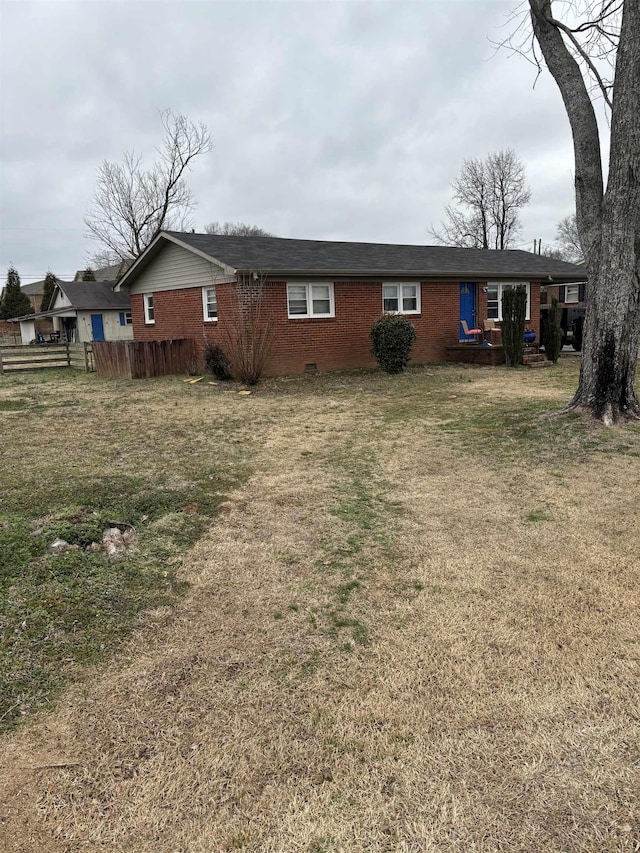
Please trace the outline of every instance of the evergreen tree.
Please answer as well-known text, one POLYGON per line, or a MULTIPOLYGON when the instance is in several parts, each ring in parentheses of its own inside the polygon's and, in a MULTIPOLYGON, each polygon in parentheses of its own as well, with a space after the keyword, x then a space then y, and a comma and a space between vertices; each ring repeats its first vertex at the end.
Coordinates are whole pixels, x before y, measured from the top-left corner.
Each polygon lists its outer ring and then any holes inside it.
POLYGON ((46 311, 50 308, 54 290, 57 283, 57 277, 49 270, 46 275, 44 281, 44 289, 41 307, 40 311, 46 311))
POLYGON ((527 299, 526 290, 520 286, 504 288, 502 299, 502 337, 505 354, 506 367, 516 367, 521 365, 524 348, 524 337, 527 299))
POLYGON ((28 314, 33 313, 33 311, 30 300, 21 290, 20 277, 16 269, 11 265, 8 270, 4 296, 0 305, 0 313, 3 318, 9 319, 28 314))
POLYGON ((558 360, 562 347, 563 332, 561 327, 562 309, 557 298, 552 296, 550 308, 547 311, 547 315, 543 340, 546 358, 555 364, 558 360))

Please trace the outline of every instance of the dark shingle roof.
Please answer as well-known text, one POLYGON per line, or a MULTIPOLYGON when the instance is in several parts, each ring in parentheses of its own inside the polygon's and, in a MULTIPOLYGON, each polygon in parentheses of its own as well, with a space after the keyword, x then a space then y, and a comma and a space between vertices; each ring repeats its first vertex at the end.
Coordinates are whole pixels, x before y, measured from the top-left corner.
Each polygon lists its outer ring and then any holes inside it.
POLYGON ((432 246, 323 241, 267 237, 239 237, 178 232, 163 232, 171 237, 237 270, 248 270, 272 273, 331 273, 336 275, 363 276, 394 274, 422 275, 428 277, 485 279, 514 277, 543 280, 550 276, 557 280, 585 280, 586 268, 520 250, 487 250, 432 246))
MULTIPOLYGON (((45 283, 44 279, 39 281, 33 282, 21 286, 22 292, 28 295, 40 295, 44 294, 44 287, 45 283)), ((60 279, 56 279, 57 283, 63 283, 60 279)))
MULTIPOLYGON (((92 270, 95 281, 115 281, 120 278, 133 262, 133 260, 122 261, 110 266, 92 270)), ((73 281, 82 281, 87 268, 76 271, 73 281)))
POLYGON ((128 292, 114 292, 115 281, 81 282, 59 282, 60 289, 69 300, 73 308, 79 310, 128 310, 130 306, 130 298, 128 292))

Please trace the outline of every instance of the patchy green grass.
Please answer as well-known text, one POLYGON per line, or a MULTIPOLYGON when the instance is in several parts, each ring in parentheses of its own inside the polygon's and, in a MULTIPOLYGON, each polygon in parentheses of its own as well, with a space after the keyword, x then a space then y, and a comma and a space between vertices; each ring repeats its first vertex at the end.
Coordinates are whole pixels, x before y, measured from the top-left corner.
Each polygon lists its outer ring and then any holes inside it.
MULTIPOLYGON (((185 394, 177 379, 145 384, 114 382, 56 371, 45 378, 38 374, 4 378, 0 391, 0 410, 7 413, 3 423, 4 452, 0 468, 0 729, 10 727, 34 709, 50 702, 69 679, 78 677, 84 665, 107 659, 138 624, 142 611, 174 603, 187 586, 178 576, 182 558, 210 524, 225 493, 247 476, 245 447, 233 441, 213 452, 206 440, 208 430, 200 398, 185 394), (102 550, 89 550, 102 540, 103 531, 115 523, 135 528, 136 542, 119 560, 109 559, 102 550), (180 416, 171 421, 164 407, 155 405, 155 394, 165 396, 170 388, 180 416), (47 550, 55 538, 65 539, 74 549, 54 556, 47 550), (201 453, 194 453, 194 432, 203 444, 201 453)), ((219 420, 209 429, 212 436, 238 433, 238 423, 219 420)))

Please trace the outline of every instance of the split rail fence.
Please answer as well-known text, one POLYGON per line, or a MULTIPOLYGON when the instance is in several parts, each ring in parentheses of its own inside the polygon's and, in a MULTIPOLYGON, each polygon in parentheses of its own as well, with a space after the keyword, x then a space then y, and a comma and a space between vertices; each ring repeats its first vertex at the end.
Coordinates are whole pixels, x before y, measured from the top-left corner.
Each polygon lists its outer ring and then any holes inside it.
POLYGON ((24 371, 69 367, 87 372, 95 371, 93 348, 93 342, 75 344, 64 343, 58 344, 15 346, 0 346, 0 372, 5 374, 24 371))

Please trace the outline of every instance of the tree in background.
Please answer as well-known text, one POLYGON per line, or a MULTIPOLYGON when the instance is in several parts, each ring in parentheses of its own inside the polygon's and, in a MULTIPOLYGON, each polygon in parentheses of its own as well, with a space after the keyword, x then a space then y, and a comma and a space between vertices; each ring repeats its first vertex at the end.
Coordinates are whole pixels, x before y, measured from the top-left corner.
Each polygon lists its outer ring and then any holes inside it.
POLYGON ((11 265, 8 269, 6 282, 3 299, 0 305, 0 315, 5 319, 9 319, 33 313, 31 303, 26 294, 22 292, 21 287, 20 277, 17 270, 11 265))
POLYGON ((566 262, 571 260, 567 255, 564 249, 557 246, 551 246, 543 248, 540 254, 551 259, 564 261, 566 262))
POLYGON ((41 306, 41 311, 47 311, 51 306, 51 301, 53 297, 54 290, 57 284, 57 277, 49 270, 46 274, 44 281, 44 288, 41 306))
POLYGON ((584 253, 582 249, 578 231, 576 213, 563 218, 558 224, 556 234, 556 239, 560 248, 564 255, 564 259, 574 263, 578 263, 584 259, 584 253))
POLYGON ((507 249, 521 229, 519 211, 530 201, 531 195, 523 165, 513 150, 509 149, 488 155, 485 159, 464 159, 459 176, 452 183, 455 205, 447 205, 440 230, 430 229, 431 233, 440 244, 470 248, 493 249, 507 249))
POLYGON ((577 231, 587 265, 589 279, 579 386, 568 408, 582 410, 606 424, 640 419, 640 404, 635 389, 640 341, 640 121, 640 57, 640 3, 636 0, 588 0, 555 4, 550 0, 528 0, 528 22, 524 18, 506 43, 514 50, 529 54, 531 41, 527 22, 533 26, 533 56, 541 69, 543 60, 559 88, 571 128, 574 146, 577 231), (601 97, 610 113, 609 132, 610 137, 608 177, 605 189, 601 156, 601 137, 594 107, 594 98, 601 97))
POLYGON ((212 150, 211 135, 205 125, 192 123, 186 116, 167 110, 160 113, 165 136, 158 151, 159 159, 147 170, 143 169, 141 156, 132 151, 124 154, 122 163, 103 162, 98 169, 96 190, 91 208, 84 218, 90 239, 97 241, 103 252, 108 251, 110 260, 115 256, 121 260, 136 258, 163 229, 185 230, 195 203, 192 194, 184 179, 185 172, 197 156, 212 150))
POLYGON ((565 217, 558 222, 556 233, 556 244, 543 248, 541 252, 544 256, 555 259, 573 263, 580 263, 584 258, 584 254, 581 247, 577 226, 576 214, 572 214, 565 217))
POLYGON ((267 237, 276 236, 259 227, 239 222, 235 223, 229 222, 221 223, 216 221, 206 225, 204 230, 207 234, 227 236, 263 236, 267 237))
MULTIPOLYGON (((87 255, 87 259, 91 268, 99 270, 111 267, 115 267, 123 263, 123 259, 116 253, 112 250, 108 249, 101 249, 96 251, 92 252, 87 255)), ((124 263, 131 263, 134 258, 127 258, 124 263)))

